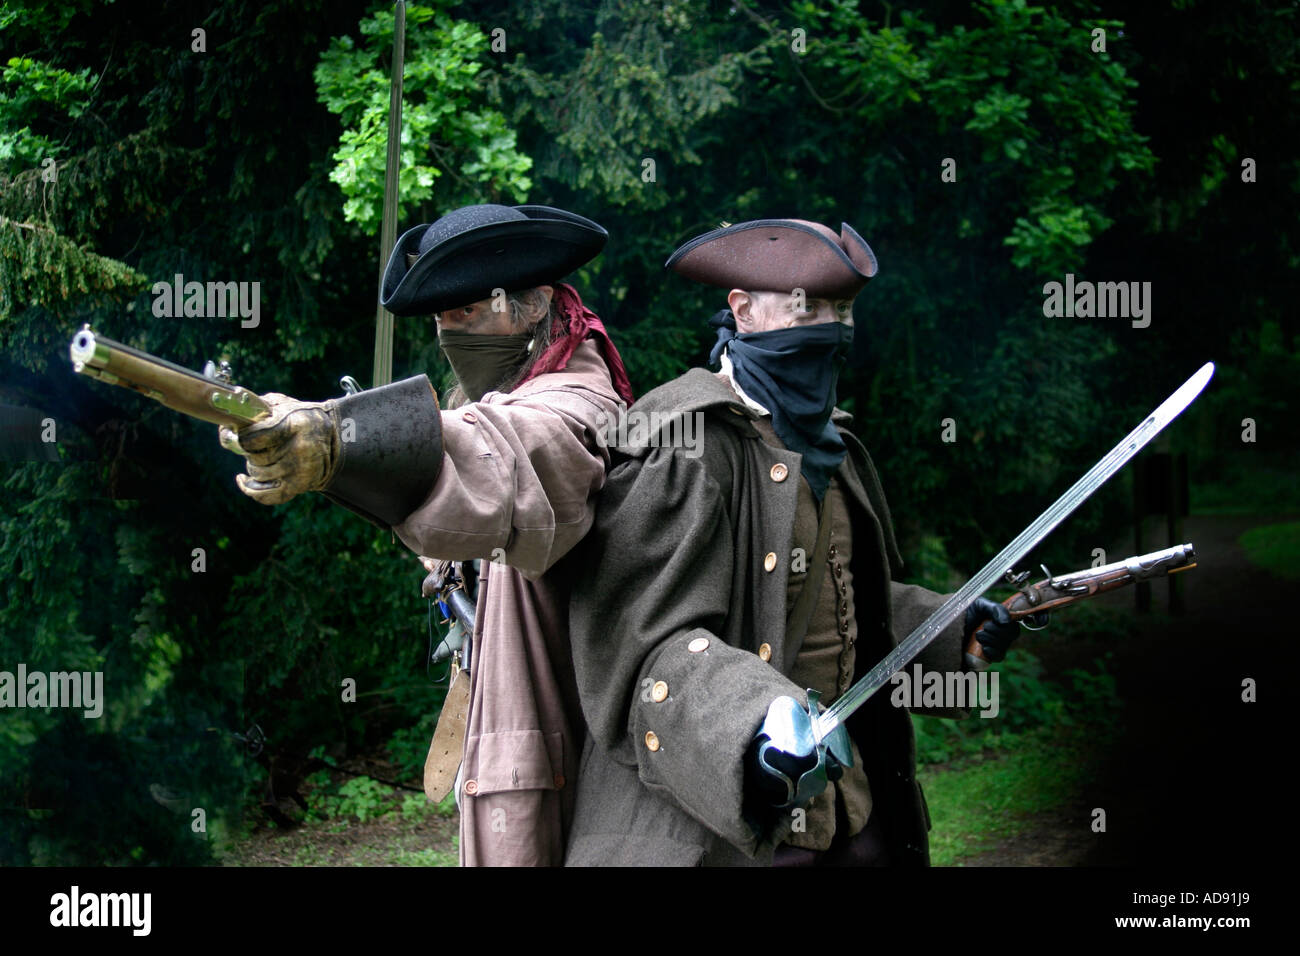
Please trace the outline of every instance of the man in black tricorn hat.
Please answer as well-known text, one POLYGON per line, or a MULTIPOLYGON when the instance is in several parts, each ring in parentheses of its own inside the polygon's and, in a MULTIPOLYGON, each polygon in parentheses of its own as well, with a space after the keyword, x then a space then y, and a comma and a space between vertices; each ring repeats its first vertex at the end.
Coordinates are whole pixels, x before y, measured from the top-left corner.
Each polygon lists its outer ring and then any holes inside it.
POLYGON ((459 209, 400 236, 387 267, 380 301, 397 316, 436 316, 439 339, 459 382, 452 408, 442 410, 426 375, 319 404, 268 394, 273 416, 237 433, 222 429, 222 444, 247 457, 247 473, 236 478, 242 492, 268 505, 307 491, 317 491, 394 533, 417 554, 449 561, 481 561, 470 666, 452 685, 426 769, 426 790, 434 777, 450 782, 458 767, 462 863, 469 865, 557 865, 562 861, 584 728, 574 692, 567 624, 568 573, 562 560, 588 530, 608 463, 603 429, 633 399, 624 366, 600 321, 561 278, 598 255, 608 238, 604 228, 580 216, 550 207, 482 205, 459 209), (445 729, 460 709, 465 726, 445 729))
MULTIPOLYGON (((879 693, 849 719, 842 762, 831 749, 821 770, 813 760, 769 749, 764 760, 789 778, 819 792, 808 803, 757 760, 757 735, 774 701, 787 696, 807 711, 810 688, 829 705, 942 602, 941 595, 892 581, 902 566, 883 493, 867 451, 849 429, 850 415, 835 408, 837 375, 852 342, 852 300, 878 270, 868 244, 846 223, 839 232, 804 220, 765 220, 726 226, 682 245, 666 265, 688 278, 726 290, 728 309, 715 316, 717 374, 697 368, 645 395, 630 412, 651 421, 698 415, 696 448, 673 447, 671 427, 617 449, 573 592, 571 625, 580 696, 589 728, 567 861, 570 865, 621 864, 926 864, 928 819, 916 774, 909 712, 879 693)), ((927 671, 961 671, 965 639, 977 629, 987 658, 999 660, 1017 631, 1003 607, 982 598, 917 659, 927 671)))

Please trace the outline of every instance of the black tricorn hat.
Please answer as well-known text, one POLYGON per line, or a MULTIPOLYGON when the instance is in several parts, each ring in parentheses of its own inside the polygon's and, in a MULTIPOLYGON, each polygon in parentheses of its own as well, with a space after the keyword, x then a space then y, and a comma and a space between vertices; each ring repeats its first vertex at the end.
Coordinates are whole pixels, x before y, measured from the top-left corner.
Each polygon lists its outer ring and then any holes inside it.
POLYGON ((675 251, 665 265, 687 278, 721 288, 790 293, 794 288, 802 288, 809 297, 852 300, 878 271, 877 259, 867 243, 850 225, 842 223, 839 237, 823 224, 795 219, 749 221, 725 226, 688 241, 675 251))
POLYGON ((398 238, 384 274, 380 303, 397 316, 426 315, 486 299, 498 288, 511 292, 557 281, 598 255, 609 238, 606 230, 591 220, 559 209, 538 205, 506 206, 489 204, 456 208, 433 223, 414 227, 398 238))

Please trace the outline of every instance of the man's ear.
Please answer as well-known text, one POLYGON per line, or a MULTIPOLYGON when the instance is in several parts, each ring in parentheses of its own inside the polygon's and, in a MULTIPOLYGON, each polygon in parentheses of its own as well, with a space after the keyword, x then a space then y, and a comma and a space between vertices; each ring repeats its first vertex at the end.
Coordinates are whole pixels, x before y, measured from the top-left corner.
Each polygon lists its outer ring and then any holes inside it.
POLYGON ((554 295, 554 287, 547 285, 536 287, 536 291, 542 296, 544 301, 538 314, 529 318, 531 328, 545 319, 554 295))
POLYGON ((752 312, 755 303, 753 297, 749 292, 739 289, 732 289, 729 293, 727 299, 728 305, 736 321, 737 332, 742 334, 752 331, 754 323, 752 312))

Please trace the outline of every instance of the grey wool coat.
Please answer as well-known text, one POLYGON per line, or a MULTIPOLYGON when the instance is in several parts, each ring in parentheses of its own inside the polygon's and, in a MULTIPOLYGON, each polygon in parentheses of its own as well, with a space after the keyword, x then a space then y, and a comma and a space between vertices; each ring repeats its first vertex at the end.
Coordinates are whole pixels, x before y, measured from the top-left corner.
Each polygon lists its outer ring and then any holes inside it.
MULTIPOLYGON (((783 462, 790 476, 799 476, 800 455, 764 443, 751 421, 757 414, 744 405, 724 377, 696 368, 641 398, 633 410, 665 416, 703 414, 703 437, 697 448, 669 447, 663 437, 619 448, 598 505, 594 527, 582 544, 569 610, 578 692, 588 726, 566 859, 567 865, 766 865, 790 826, 761 838, 742 817, 744 755, 774 698, 786 694, 806 705, 806 691, 785 677, 800 649, 784 638, 798 482, 775 478, 772 466, 783 462), (765 642, 772 652, 766 663, 757 652, 765 642)), ((838 410, 832 415, 850 450, 839 470, 852 516, 858 678, 937 607, 944 596, 892 581, 902 567, 880 481, 864 446, 846 429, 852 417, 838 410)), ((874 813, 883 813, 893 858, 903 864, 928 865, 928 813, 915 773, 915 746, 909 715, 882 690, 849 720, 848 728, 860 750, 872 789, 874 813)), ((926 670, 959 671, 963 668, 960 623, 945 630, 917 660, 926 670)))

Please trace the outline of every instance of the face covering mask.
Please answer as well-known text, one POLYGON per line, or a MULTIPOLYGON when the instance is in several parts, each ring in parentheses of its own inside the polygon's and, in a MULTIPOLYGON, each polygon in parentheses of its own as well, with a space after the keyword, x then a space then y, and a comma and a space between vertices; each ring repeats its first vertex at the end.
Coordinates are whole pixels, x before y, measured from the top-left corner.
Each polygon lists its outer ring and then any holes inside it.
POLYGON ((479 401, 484 394, 497 388, 515 373, 528 354, 527 348, 534 336, 530 333, 503 335, 486 335, 441 329, 438 334, 439 343, 451 366, 462 389, 470 401, 479 401))
POLYGON ((848 448, 829 418, 837 402, 836 388, 838 376, 851 348, 853 327, 836 322, 736 335, 731 314, 715 316, 714 324, 718 326, 718 340, 710 359, 715 362, 725 348, 732 364, 735 381, 743 391, 772 412, 772 426, 788 449, 802 455, 801 470, 819 503, 848 448))

